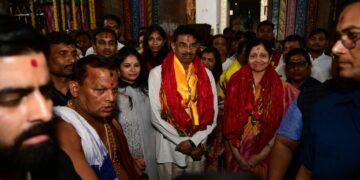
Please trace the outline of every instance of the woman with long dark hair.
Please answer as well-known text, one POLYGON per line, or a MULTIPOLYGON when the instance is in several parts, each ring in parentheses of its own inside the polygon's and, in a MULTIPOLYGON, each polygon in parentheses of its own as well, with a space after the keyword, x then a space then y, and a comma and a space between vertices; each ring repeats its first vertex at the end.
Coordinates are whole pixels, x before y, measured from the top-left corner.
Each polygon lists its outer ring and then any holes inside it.
POLYGON ((148 176, 149 179, 157 179, 157 175, 155 153, 155 131, 151 124, 150 117, 150 107, 148 95, 147 76, 147 69, 139 54, 135 48, 123 47, 117 54, 115 58, 115 62, 120 71, 119 86, 119 94, 117 98, 117 101, 120 112, 119 113, 118 119, 122 126, 132 155, 135 160, 137 167, 144 172, 143 176, 148 176))
POLYGON ((201 52, 201 59, 205 66, 206 67, 211 71, 214 77, 216 83, 218 83, 220 76, 222 73, 223 72, 222 67, 222 63, 220 57, 220 55, 217 49, 212 47, 208 47, 201 52))
POLYGON ((166 33, 162 27, 158 25, 151 25, 146 30, 143 42, 143 54, 142 52, 143 59, 146 63, 147 69, 149 70, 162 63, 163 60, 166 56, 169 51, 167 37, 166 33))

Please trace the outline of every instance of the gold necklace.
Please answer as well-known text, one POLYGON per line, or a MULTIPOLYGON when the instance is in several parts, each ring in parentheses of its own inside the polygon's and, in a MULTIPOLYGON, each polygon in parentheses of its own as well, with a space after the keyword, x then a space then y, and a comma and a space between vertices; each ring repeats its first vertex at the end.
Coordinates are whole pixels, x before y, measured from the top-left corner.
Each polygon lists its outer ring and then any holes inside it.
POLYGON ((116 143, 114 135, 110 125, 108 122, 105 122, 104 125, 106 136, 106 147, 107 149, 111 160, 116 174, 118 174, 121 172, 120 161, 118 157, 118 147, 116 143))
POLYGON ((104 127, 106 135, 106 146, 109 152, 110 159, 114 159, 114 155, 112 154, 115 153, 111 150, 114 148, 114 144, 116 149, 116 146, 113 141, 113 136, 112 132, 110 128, 111 128, 109 124, 108 123, 104 123, 104 127))

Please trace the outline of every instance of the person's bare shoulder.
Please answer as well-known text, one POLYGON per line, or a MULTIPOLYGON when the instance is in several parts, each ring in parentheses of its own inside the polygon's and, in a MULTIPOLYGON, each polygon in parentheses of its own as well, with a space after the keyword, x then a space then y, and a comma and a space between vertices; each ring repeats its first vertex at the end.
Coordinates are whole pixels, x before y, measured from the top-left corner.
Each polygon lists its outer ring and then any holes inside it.
POLYGON ((82 150, 81 139, 79 135, 78 135, 75 128, 71 124, 66 122, 60 118, 56 118, 58 119, 55 119, 56 129, 56 134, 59 145, 66 153, 69 156, 73 163, 76 171, 82 179, 97 179, 96 175, 88 163, 85 156, 83 149, 82 150))
POLYGON ((68 123, 60 118, 56 118, 55 120, 56 128, 56 135, 61 147, 69 145, 73 148, 78 148, 82 149, 81 146, 81 141, 80 137, 77 133, 75 128, 69 123, 68 123))

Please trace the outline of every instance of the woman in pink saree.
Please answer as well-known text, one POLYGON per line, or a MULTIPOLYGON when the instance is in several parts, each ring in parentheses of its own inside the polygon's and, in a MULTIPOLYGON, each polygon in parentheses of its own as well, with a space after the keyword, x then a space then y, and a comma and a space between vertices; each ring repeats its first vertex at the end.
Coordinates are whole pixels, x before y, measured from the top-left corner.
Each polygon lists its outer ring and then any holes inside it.
POLYGON ((281 80, 271 64, 271 45, 265 40, 257 39, 249 43, 245 51, 245 59, 248 63, 244 66, 232 76, 227 86, 225 101, 224 116, 224 134, 232 153, 227 153, 226 158, 226 169, 233 172, 250 172, 256 174, 262 179, 267 179, 268 159, 274 139, 275 132, 279 125, 283 115, 288 106, 294 98, 298 95, 299 91, 289 84, 281 80))

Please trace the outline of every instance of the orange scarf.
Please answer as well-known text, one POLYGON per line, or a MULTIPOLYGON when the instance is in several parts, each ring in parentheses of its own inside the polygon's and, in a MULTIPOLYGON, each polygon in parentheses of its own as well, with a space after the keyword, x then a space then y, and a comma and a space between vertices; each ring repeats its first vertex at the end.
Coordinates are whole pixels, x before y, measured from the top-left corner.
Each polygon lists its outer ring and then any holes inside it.
POLYGON ((161 117, 175 128, 180 136, 184 137, 185 136, 191 137, 197 131, 206 129, 206 126, 212 124, 214 115, 213 102, 213 95, 211 85, 204 66, 197 56, 189 67, 187 75, 179 61, 171 51, 162 64, 162 80, 160 92, 161 110, 161 117))

